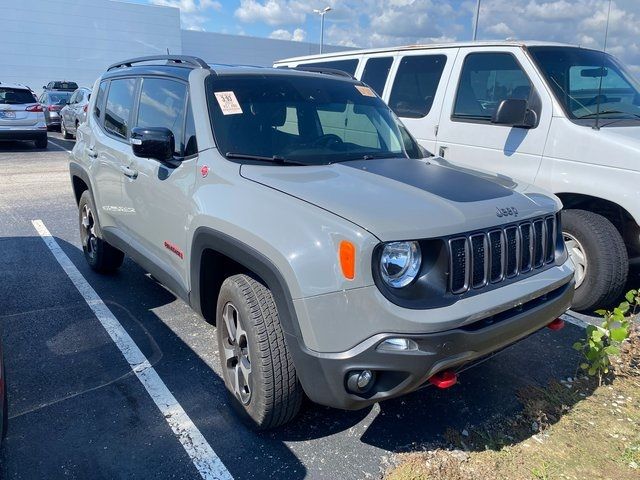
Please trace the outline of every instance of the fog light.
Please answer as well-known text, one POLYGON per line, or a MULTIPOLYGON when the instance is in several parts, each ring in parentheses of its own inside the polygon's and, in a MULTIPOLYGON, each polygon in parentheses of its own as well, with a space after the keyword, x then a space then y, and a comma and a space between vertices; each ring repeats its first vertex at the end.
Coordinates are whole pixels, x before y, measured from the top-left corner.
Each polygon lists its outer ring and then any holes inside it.
POLYGON ((417 350, 418 348, 416 342, 410 339, 404 338, 391 338, 385 340, 378 345, 377 349, 381 351, 404 351, 417 350))
POLYGON ((365 393, 370 390, 374 383, 375 377, 375 373, 370 370, 366 369, 361 371, 354 371, 349 373, 347 379, 347 389, 353 393, 365 393))

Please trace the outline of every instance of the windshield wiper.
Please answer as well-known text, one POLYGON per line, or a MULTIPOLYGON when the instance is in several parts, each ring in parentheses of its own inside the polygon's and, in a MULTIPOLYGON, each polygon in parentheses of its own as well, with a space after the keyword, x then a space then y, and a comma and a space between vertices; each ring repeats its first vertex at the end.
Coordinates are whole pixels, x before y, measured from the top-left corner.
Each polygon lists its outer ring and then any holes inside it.
POLYGON ((581 119, 583 119, 592 117, 597 115, 616 114, 622 114, 631 116, 640 119, 640 115, 629 112, 627 112, 616 110, 606 110, 598 112, 593 112, 576 118, 581 119))
POLYGON ((247 154, 231 152, 227 152, 225 155, 226 158, 233 159, 241 159, 261 161, 266 161, 279 164, 299 165, 304 166, 309 164, 301 162, 284 158, 276 155, 272 156, 264 156, 247 154))

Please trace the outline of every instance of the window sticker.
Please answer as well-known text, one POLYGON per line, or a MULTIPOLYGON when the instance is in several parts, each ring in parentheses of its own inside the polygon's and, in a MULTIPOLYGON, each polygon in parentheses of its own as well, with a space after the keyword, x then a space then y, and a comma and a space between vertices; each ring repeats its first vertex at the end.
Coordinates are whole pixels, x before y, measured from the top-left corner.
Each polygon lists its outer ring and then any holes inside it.
POLYGON ((215 92, 215 96, 222 111, 223 115, 229 115, 242 114, 243 112, 239 103, 233 91, 226 91, 222 92, 215 92))
POLYGON ((355 87, 363 96, 374 97, 376 96, 373 90, 370 88, 366 86, 359 85, 355 85, 355 87))

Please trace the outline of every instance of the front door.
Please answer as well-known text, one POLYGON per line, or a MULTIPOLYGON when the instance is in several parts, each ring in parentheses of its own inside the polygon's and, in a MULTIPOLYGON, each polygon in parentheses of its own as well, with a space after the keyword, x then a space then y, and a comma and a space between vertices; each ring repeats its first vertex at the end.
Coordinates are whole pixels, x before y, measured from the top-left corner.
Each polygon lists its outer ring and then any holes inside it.
POLYGON ((188 268, 185 257, 187 250, 187 214, 191 209, 190 200, 194 186, 197 157, 197 148, 190 138, 195 136, 191 111, 187 109, 188 85, 168 78, 141 78, 138 108, 133 120, 133 127, 165 127, 172 131, 175 139, 174 160, 170 162, 162 162, 155 159, 135 157, 131 149, 127 164, 128 172, 124 179, 123 195, 124 203, 132 207, 132 214, 123 217, 126 229, 131 235, 134 241, 144 249, 144 255, 164 271, 175 283, 167 286, 186 289, 188 284, 188 268))
POLYGON ((536 74, 522 49, 515 47, 490 47, 481 51, 472 48, 460 49, 447 90, 437 135, 436 152, 450 162, 467 167, 493 172, 530 183, 534 180, 539 168, 552 116, 550 95, 536 74), (537 122, 533 128, 527 129, 493 124, 490 119, 501 101, 509 98, 526 99, 531 109, 536 112, 537 122))

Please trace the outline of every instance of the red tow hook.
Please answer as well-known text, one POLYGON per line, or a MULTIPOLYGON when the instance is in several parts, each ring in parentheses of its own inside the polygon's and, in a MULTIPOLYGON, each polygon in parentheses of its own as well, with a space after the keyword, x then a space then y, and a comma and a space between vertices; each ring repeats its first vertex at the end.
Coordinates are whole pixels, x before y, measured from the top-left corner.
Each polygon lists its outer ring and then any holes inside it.
POLYGON ((557 318, 551 322, 546 326, 553 331, 557 331, 563 329, 565 325, 565 321, 559 318, 557 318))
POLYGON ((430 383, 439 388, 444 389, 451 387, 457 383, 457 374, 453 371, 447 370, 435 374, 428 379, 430 383))

